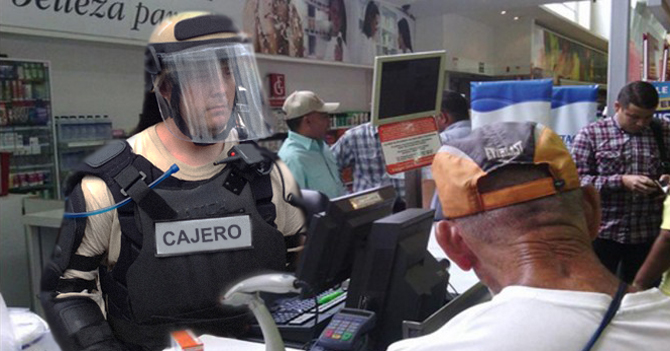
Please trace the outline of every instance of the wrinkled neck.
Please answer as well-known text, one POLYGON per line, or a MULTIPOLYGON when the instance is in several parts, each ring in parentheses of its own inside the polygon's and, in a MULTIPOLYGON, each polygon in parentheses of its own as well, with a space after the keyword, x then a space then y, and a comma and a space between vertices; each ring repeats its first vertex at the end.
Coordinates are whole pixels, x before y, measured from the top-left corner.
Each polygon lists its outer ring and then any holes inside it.
POLYGON ((475 269, 482 280, 496 293, 508 286, 515 285, 549 289, 615 293, 618 281, 599 261, 592 249, 587 236, 574 233, 577 228, 566 226, 555 226, 531 231, 510 241, 504 245, 489 245, 480 252, 480 262, 475 269))

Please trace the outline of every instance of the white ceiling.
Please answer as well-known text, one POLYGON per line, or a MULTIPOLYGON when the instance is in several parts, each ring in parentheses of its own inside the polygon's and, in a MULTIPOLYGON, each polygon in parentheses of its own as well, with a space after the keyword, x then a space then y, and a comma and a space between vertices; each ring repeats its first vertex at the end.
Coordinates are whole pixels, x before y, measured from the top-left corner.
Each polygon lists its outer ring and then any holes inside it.
POLYGON ((409 12, 417 17, 427 17, 449 13, 457 13, 479 11, 492 11, 511 10, 517 8, 521 8, 536 7, 543 4, 564 2, 566 0, 385 0, 398 6, 410 4, 409 12))

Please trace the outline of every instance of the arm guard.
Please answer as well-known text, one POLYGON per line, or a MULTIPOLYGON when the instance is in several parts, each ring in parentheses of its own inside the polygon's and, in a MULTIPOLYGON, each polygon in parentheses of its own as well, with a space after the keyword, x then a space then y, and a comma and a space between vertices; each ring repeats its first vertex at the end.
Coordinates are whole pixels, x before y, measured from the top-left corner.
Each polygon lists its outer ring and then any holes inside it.
POLYGON ((78 296, 62 298, 56 298, 54 292, 42 292, 40 296, 47 320, 55 339, 63 350, 85 350, 89 351, 100 350, 128 350, 125 346, 116 340, 110 327, 96 303, 88 297, 78 296))
MULTIPOLYGON (((75 219, 64 219, 60 231, 55 248, 50 261, 45 268, 42 275, 40 298, 47 320, 55 339, 63 350, 127 350, 124 346, 114 338, 113 334, 98 305, 89 297, 77 296, 62 298, 57 298, 62 282, 61 278, 64 272, 77 258, 75 253, 82 240, 86 224, 86 218, 79 218, 75 219)), ((85 201, 79 184, 70 195, 66 207, 66 211, 73 212, 83 212, 85 208, 85 201)), ((73 291, 60 291, 63 292, 73 292, 81 286, 77 284, 73 291)))

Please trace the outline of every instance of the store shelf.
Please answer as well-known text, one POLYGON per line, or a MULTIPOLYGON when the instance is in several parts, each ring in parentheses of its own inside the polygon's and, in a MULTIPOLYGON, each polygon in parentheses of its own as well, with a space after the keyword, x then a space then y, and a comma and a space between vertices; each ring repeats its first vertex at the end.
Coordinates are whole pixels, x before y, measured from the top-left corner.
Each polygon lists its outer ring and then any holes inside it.
POLYGON ((58 174, 60 179, 66 179, 71 172, 88 156, 93 153, 112 139, 112 123, 108 115, 83 115, 73 114, 62 115, 54 117, 58 152, 58 174))
POLYGON ((55 155, 54 125, 52 123, 51 109, 50 66, 49 62, 41 61, 0 58, 0 150, 11 153, 9 171, 10 193, 27 193, 38 194, 44 198, 52 198, 58 194, 57 163, 55 155))
POLYGON ((51 126, 49 125, 7 125, 5 126, 0 126, 0 132, 19 131, 51 131, 51 126))
POLYGON ((95 147, 101 146, 105 144, 108 140, 92 140, 88 141, 79 141, 63 142, 59 142, 59 145, 69 148, 95 147))
POLYGON ((54 165, 53 163, 50 163, 46 164, 26 165, 19 165, 10 167, 10 170, 22 171, 38 169, 52 168, 54 165))
POLYGON ((11 193, 24 193, 33 191, 50 190, 54 187, 53 186, 49 184, 43 184, 45 185, 25 186, 27 187, 10 188, 9 191, 11 193))

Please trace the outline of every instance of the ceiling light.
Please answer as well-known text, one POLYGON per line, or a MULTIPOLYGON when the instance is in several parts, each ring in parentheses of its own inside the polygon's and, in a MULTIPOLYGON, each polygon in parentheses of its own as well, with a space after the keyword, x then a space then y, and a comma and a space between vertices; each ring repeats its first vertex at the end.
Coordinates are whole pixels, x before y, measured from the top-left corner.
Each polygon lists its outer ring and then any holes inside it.
POLYGON ((504 10, 502 10, 501 13, 501 15, 505 15, 507 12, 504 10))
POLYGON ((513 18, 515 21, 519 19, 519 18, 520 17, 516 16, 513 18))

